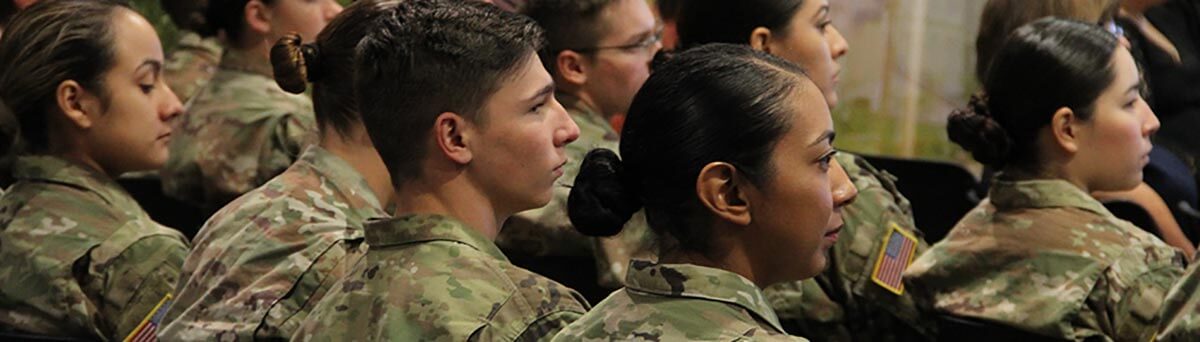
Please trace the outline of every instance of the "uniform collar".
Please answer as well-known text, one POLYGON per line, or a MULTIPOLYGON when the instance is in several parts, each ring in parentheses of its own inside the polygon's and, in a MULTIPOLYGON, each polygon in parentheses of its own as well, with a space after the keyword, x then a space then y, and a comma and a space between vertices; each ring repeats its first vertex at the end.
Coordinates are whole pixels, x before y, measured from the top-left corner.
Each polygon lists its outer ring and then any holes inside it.
POLYGON ((630 266, 626 279, 628 289, 665 296, 693 298, 716 301, 742 307, 768 323, 780 333, 784 332, 777 315, 769 305, 760 289, 753 283, 740 275, 729 271, 689 264, 658 264, 648 261, 635 259, 630 262, 630 266))
POLYGON ((123 188, 110 177, 95 169, 55 156, 38 155, 19 157, 13 166, 13 176, 18 180, 25 180, 37 182, 55 183, 80 189, 98 194, 109 206, 118 206, 135 204, 123 188))
POLYGON ((365 227, 366 241, 370 248, 376 248, 436 241, 448 241, 460 243, 482 252, 497 259, 508 263, 508 260, 495 244, 495 243, 474 229, 461 222, 449 217, 440 215, 417 214, 399 217, 369 221, 365 227))
POLYGON ((297 165, 306 165, 323 177, 331 180, 336 189, 332 189, 348 199, 360 199, 372 209, 380 214, 385 214, 382 203, 362 175, 354 168, 344 160, 318 145, 314 144, 309 146, 302 154, 297 161, 297 165))
POLYGON ((1021 180, 1017 181, 997 180, 988 192, 991 203, 999 209, 1048 208, 1057 208, 1064 207, 1077 208, 1108 216, 1113 216, 1100 202, 1074 185, 1064 180, 1021 180))
POLYGON ((222 69, 237 71, 264 76, 269 78, 273 78, 273 70, 268 59, 263 56, 255 54, 258 51, 250 51, 239 49, 227 49, 222 56, 219 67, 222 69))

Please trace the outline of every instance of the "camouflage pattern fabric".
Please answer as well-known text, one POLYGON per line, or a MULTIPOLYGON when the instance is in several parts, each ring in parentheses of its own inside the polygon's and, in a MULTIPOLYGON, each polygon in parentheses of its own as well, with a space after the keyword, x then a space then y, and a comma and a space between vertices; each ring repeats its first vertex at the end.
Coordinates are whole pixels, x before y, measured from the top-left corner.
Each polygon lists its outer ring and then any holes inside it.
POLYGON ((109 341, 122 339, 135 328, 172 289, 189 246, 180 232, 156 224, 119 185, 106 175, 60 158, 48 156, 19 157, 14 167, 14 175, 18 180, 0 200, 0 265, 0 331, 13 330, 21 332, 109 341))
POLYGON ((216 211, 233 199, 261 185, 285 170, 299 155, 304 147, 315 142, 317 131, 311 100, 306 94, 297 95, 284 92, 271 77, 272 72, 261 56, 251 56, 245 51, 229 50, 223 55, 220 69, 204 90, 197 94, 187 115, 181 116, 176 125, 170 148, 170 156, 161 173, 164 193, 172 197, 201 207, 208 211, 216 211))
POLYGON ((1155 333, 1164 296, 1183 272, 1183 255, 1154 236, 1114 216, 1085 192, 1064 180, 1028 180, 1024 181, 996 181, 988 198, 956 225, 946 238, 933 246, 913 263, 905 274, 906 282, 919 302, 938 313, 986 321, 1049 337, 1080 341, 1149 341, 1155 333))
POLYGON ((309 311, 364 253, 363 226, 367 219, 387 216, 380 202, 359 173, 343 160, 315 144, 308 148, 299 160, 278 177, 232 202, 211 218, 194 240, 195 248, 183 265, 183 274, 174 305, 168 314, 159 336, 170 341, 192 341, 218 339, 284 339, 294 333, 309 311))
POLYGON ((843 208, 844 225, 838 241, 829 251, 827 269, 815 278, 802 281, 777 284, 767 288, 764 292, 786 328, 792 333, 820 341, 927 341, 933 337, 933 321, 922 316, 909 291, 895 294, 872 280, 872 276, 882 250, 881 245, 890 234, 890 227, 894 225, 918 237, 916 252, 918 256, 928 248, 920 230, 915 227, 910 202, 897 190, 893 175, 876 169, 861 157, 848 153, 839 153, 836 158, 858 190, 858 195, 853 203, 843 208))
POLYGON ((1169 291, 1161 312, 1162 319, 1158 336, 1158 341, 1168 341, 1175 342, 1194 341, 1200 338, 1200 264, 1194 263, 1176 285, 1169 291))
POLYGON ((549 279, 512 265, 492 241, 473 229, 451 218, 435 215, 410 215, 392 219, 369 222, 366 228, 366 240, 369 247, 365 257, 326 296, 309 315, 293 340, 306 341, 346 340, 351 341, 530 341, 547 340, 586 311, 589 306, 578 293, 549 279))
POLYGON ((204 38, 193 32, 185 32, 176 46, 175 50, 170 53, 163 67, 163 76, 166 82, 182 103, 189 104, 190 99, 208 84, 217 71, 223 49, 219 42, 216 38, 204 38))
POLYGON ((688 264, 656 264, 651 261, 636 259, 631 262, 626 282, 628 287, 617 291, 555 337, 554 341, 761 341, 808 341, 803 338, 787 335, 781 326, 778 318, 757 286, 738 274, 723 270, 688 264))
POLYGON ((619 151, 619 135, 599 112, 574 96, 559 92, 555 97, 566 109, 580 130, 579 138, 566 147, 567 164, 563 168, 563 175, 554 186, 552 200, 544 207, 519 213, 509 219, 497 237, 496 244, 506 251, 533 256, 594 256, 597 263, 598 278, 601 285, 610 288, 622 287, 620 280, 624 279, 625 269, 632 256, 643 257, 653 254, 654 239, 645 220, 644 213, 640 212, 629 221, 618 235, 605 238, 595 238, 582 235, 574 229, 567 215, 567 198, 587 152, 599 148, 619 151))

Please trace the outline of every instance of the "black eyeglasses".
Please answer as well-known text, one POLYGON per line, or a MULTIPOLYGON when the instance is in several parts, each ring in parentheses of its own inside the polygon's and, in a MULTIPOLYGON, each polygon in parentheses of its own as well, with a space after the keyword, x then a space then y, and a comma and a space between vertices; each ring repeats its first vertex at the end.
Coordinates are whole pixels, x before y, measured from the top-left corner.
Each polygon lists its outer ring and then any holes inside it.
POLYGON ((570 49, 565 49, 583 53, 592 53, 604 50, 640 51, 649 51, 659 43, 662 41, 664 29, 661 26, 656 28, 652 35, 638 42, 630 44, 617 46, 608 46, 570 49))

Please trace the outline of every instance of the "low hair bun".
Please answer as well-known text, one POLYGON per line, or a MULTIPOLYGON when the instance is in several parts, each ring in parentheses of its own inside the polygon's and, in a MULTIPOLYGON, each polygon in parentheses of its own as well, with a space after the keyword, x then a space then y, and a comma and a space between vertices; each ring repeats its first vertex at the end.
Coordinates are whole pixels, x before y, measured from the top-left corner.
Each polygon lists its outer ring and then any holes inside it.
POLYGON ((568 216, 575 229, 584 235, 605 237, 617 235, 634 214, 642 208, 642 202, 623 181, 623 163, 614 151, 606 149, 595 149, 588 153, 584 159, 568 198, 568 216))
POLYGON ((289 33, 277 41, 270 51, 270 56, 276 82, 282 89, 290 93, 299 94, 306 91, 308 83, 317 81, 320 73, 314 72, 320 70, 319 50, 314 44, 304 44, 301 36, 297 33, 289 33))
POLYGON ((1013 146, 1013 142, 1009 134, 991 114, 987 96, 981 93, 972 96, 967 107, 958 109, 950 114, 947 125, 947 132, 950 140, 972 153, 972 158, 990 167, 1001 168, 1009 162, 1013 146))

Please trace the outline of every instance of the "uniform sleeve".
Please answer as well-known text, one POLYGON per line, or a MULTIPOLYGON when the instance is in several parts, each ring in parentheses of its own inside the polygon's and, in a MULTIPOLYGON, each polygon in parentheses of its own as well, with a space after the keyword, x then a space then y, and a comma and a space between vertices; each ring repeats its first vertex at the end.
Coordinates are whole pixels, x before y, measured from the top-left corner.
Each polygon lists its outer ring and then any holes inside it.
POLYGON ((1171 266, 1155 268, 1138 276, 1126 284, 1119 284, 1115 281, 1110 281, 1110 286, 1114 287, 1111 300, 1114 304, 1109 315, 1111 321, 1108 325, 1115 331, 1105 333, 1119 341, 1149 341, 1154 337, 1161 317, 1160 313, 1167 292, 1181 276, 1182 270, 1178 267, 1171 266))
POLYGON ((276 122, 270 132, 271 137, 268 145, 261 153, 254 187, 265 183, 288 168, 300 155, 307 146, 313 144, 317 141, 317 129, 312 119, 301 115, 292 114, 284 116, 276 122))
POLYGON ((103 296, 106 304, 100 309, 113 328, 112 340, 122 340, 150 314, 162 299, 172 291, 178 279, 181 266, 188 252, 188 247, 180 237, 166 234, 145 237, 133 243, 111 262, 105 270, 106 287, 103 296))
POLYGON ((1200 333, 1200 264, 1194 264, 1189 269, 1183 280, 1176 284, 1168 294, 1163 307, 1160 328, 1158 335, 1159 341, 1186 341, 1200 333))
POLYGON ((514 340, 518 342, 549 341, 556 335, 567 327, 571 323, 577 320, 582 316, 582 312, 566 311, 559 311, 548 315, 538 319, 528 326, 526 330, 514 340))

